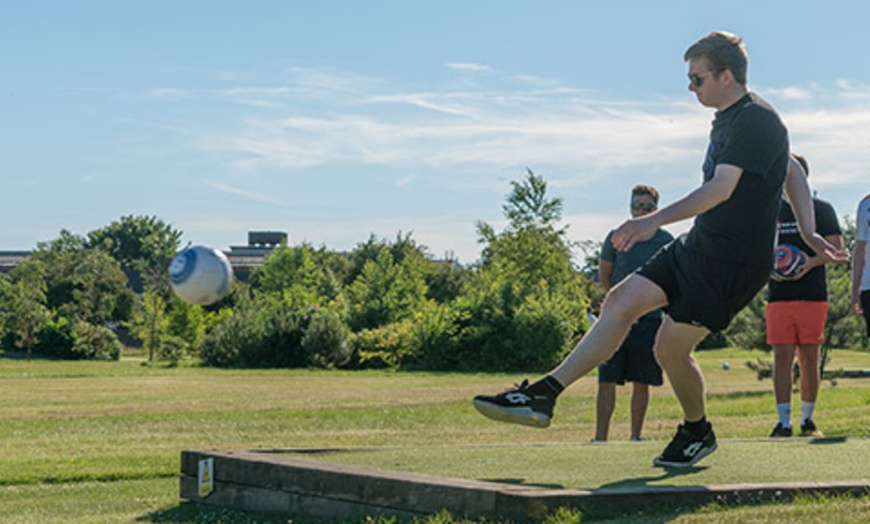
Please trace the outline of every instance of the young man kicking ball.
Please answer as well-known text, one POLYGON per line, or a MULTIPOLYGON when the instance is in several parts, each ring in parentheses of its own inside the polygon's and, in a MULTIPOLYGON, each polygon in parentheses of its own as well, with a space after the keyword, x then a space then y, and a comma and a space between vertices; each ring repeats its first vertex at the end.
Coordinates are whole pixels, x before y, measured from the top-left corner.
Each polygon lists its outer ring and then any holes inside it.
POLYGON ((667 246, 634 273, 609 290, 597 322, 560 365, 531 385, 526 381, 518 387, 500 394, 476 396, 473 404, 484 415, 492 419, 540 427, 549 426, 557 396, 566 388, 614 354, 631 326, 641 315, 661 307, 667 313, 657 335, 654 351, 682 407, 685 420, 664 452, 653 461, 656 466, 690 467, 716 449, 716 437, 706 417, 704 378, 691 351, 708 333, 724 329, 736 313, 746 305, 767 282, 772 265, 777 215, 784 183, 803 237, 816 253, 828 260, 845 261, 847 257, 814 232, 814 219, 808 184, 803 176, 787 176, 790 155, 787 132, 776 112, 747 86, 747 54, 741 38, 727 32, 714 32, 693 43, 683 57, 688 63, 689 88, 703 106, 717 109, 703 167, 703 184, 682 199, 645 216, 626 221, 613 233, 613 245, 620 250, 628 250, 640 239, 647 238, 659 227, 695 216, 693 229, 667 246))

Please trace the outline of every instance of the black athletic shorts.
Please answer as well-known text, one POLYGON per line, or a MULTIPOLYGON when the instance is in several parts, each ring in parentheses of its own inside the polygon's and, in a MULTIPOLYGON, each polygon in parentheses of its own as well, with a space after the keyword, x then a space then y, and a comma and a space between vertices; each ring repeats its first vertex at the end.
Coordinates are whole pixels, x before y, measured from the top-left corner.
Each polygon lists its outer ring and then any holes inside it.
POLYGON ((860 303, 863 310, 863 315, 865 320, 865 324, 868 338, 870 335, 870 290, 865 290, 860 293, 860 303))
POLYGON ((713 332, 721 331, 727 327, 735 315, 750 302, 769 280, 770 268, 757 268, 741 264, 716 260, 697 252, 686 249, 684 235, 664 247, 636 272, 658 285, 667 295, 668 305, 663 308, 674 321, 706 327, 713 332))
POLYGON ((629 333, 616 353, 607 361, 599 366, 598 382, 610 382, 624 385, 626 381, 656 386, 663 385, 662 370, 658 364, 653 353, 655 338, 662 321, 661 316, 655 317, 649 317, 645 316, 638 320, 632 327, 629 333))

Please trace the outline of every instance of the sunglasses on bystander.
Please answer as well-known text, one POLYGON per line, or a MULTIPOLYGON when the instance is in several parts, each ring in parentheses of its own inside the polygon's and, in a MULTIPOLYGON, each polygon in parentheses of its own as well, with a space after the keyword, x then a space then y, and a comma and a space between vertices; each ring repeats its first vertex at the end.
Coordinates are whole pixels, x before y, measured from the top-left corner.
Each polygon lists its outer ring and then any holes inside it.
POLYGON ((649 212, 656 209, 656 205, 654 204, 643 202, 632 202, 630 207, 634 210, 645 211, 649 212))

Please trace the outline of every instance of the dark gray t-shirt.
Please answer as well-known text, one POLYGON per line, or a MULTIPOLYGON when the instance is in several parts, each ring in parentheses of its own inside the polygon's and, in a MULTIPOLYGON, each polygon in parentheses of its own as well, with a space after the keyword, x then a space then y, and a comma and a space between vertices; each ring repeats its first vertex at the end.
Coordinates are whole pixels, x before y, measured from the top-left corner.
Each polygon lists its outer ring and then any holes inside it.
POLYGON ((776 226, 783 185, 787 170, 789 154, 788 132, 774 109, 755 93, 749 93, 726 109, 716 114, 710 136, 710 140, 703 168, 704 182, 711 180, 717 165, 728 164, 743 168, 743 173, 730 198, 709 210, 697 216, 686 241, 686 248, 717 260, 736 263, 761 269, 770 268, 773 260, 776 226))

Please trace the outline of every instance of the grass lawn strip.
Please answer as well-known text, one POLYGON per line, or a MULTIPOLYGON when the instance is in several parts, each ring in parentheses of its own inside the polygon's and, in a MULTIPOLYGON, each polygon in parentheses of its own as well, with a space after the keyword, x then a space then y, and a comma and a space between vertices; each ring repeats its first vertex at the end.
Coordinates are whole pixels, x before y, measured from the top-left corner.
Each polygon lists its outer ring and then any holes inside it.
POLYGON ((441 446, 353 449, 338 452, 306 453, 306 457, 327 462, 449 477, 566 489, 596 489, 618 487, 722 485, 727 484, 760 484, 806 482, 819 483, 849 481, 870 482, 870 438, 854 437, 848 438, 790 439, 786 440, 756 439, 720 440, 719 450, 694 467, 683 470, 652 467, 652 458, 662 450, 663 442, 591 444, 587 443, 563 444, 472 446, 441 446))

